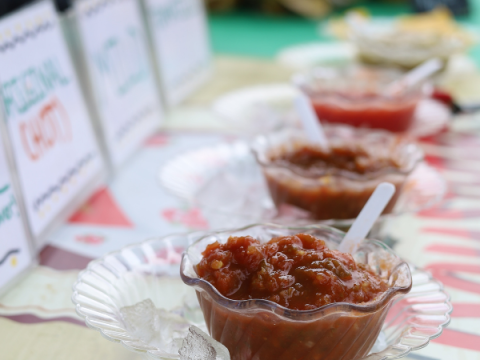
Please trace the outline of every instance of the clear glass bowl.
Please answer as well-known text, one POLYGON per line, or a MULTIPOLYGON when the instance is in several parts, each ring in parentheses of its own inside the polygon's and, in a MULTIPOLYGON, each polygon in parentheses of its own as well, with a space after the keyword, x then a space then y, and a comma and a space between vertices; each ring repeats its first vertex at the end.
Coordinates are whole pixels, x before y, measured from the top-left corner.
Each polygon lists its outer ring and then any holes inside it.
POLYGON ((393 132, 404 132, 410 129, 414 121, 417 105, 424 96, 423 84, 404 90, 388 93, 386 88, 404 74, 400 71, 387 68, 375 68, 360 66, 351 66, 347 67, 329 67, 315 68, 304 73, 296 74, 293 78, 293 83, 309 97, 319 119, 323 122, 347 124, 351 126, 383 129, 393 132))
MULTIPOLYGON (((211 228, 234 228, 260 221, 289 225, 312 223, 309 213, 292 206, 276 207, 271 198, 261 169, 252 153, 250 144, 242 140, 232 143, 220 143, 188 151, 173 158, 159 169, 158 178, 160 185, 171 194, 188 203, 189 206, 198 207, 209 224, 211 228)), ((409 176, 391 215, 419 212, 436 204, 443 198, 446 191, 446 182, 435 169, 422 162, 409 176)), ((351 225, 354 219, 339 219, 321 220, 322 224, 345 228, 351 225)), ((382 216, 379 223, 385 218, 382 216)))
POLYGON ((212 284, 198 277, 193 266, 198 264, 207 245, 217 241, 225 244, 229 237, 250 235, 264 243, 277 236, 293 235, 301 232, 310 234, 324 240, 329 248, 336 249, 345 234, 327 226, 296 227, 291 228, 272 225, 253 225, 244 228, 207 234, 189 247, 183 257, 181 267, 181 277, 186 284, 195 288, 211 336, 229 349, 232 360, 248 360, 252 359, 273 360, 284 360, 308 358, 321 360, 352 359, 361 358, 368 354, 379 334, 385 318, 392 303, 400 296, 409 292, 412 284, 410 271, 407 264, 399 258, 383 243, 373 240, 364 241, 354 255, 356 262, 364 263, 385 281, 389 284, 389 289, 375 301, 364 304, 334 303, 312 310, 291 310, 271 301, 262 299, 242 300, 231 300, 222 295, 212 284))
MULTIPOLYGON (((79 315, 84 318, 87 325, 98 331, 108 340, 120 343, 130 350, 147 355, 154 359, 179 359, 179 354, 166 352, 164 348, 156 346, 132 333, 120 314, 120 309, 125 306, 129 306, 150 298, 158 308, 163 308, 182 317, 191 323, 202 327, 203 317, 191 287, 184 285, 179 276, 181 253, 191 244, 205 237, 205 231, 186 234, 179 234, 153 239, 116 251, 90 263, 87 269, 81 272, 73 288, 72 300, 79 315)), ((365 360, 397 359, 412 351, 425 347, 431 339, 438 337, 449 322, 452 308, 448 296, 443 290, 443 286, 428 273, 410 265, 412 276, 412 289, 408 294, 400 297, 391 307, 373 349, 365 360)), ((321 232, 322 227, 309 227, 321 232)), ((272 232, 277 227, 267 226, 272 232)), ((305 228, 299 228, 294 231, 305 230, 305 228)))
POLYGON ((257 160, 261 167, 273 201, 278 208, 285 204, 291 205, 309 212, 312 218, 319 220, 356 218, 378 184, 385 182, 389 182, 396 186, 396 193, 385 209, 384 214, 391 213, 402 191, 403 186, 407 178, 423 158, 423 152, 416 144, 405 138, 396 136, 386 132, 362 130, 341 126, 325 127, 325 132, 331 148, 345 149, 353 144, 360 146, 366 152, 369 159, 387 159, 395 161, 398 167, 390 167, 362 174, 350 171, 332 168, 317 170, 306 169, 288 164, 280 164, 272 160, 284 154, 291 153, 306 146, 316 148, 308 139, 304 131, 289 129, 280 132, 259 137, 254 141, 252 147, 257 160))

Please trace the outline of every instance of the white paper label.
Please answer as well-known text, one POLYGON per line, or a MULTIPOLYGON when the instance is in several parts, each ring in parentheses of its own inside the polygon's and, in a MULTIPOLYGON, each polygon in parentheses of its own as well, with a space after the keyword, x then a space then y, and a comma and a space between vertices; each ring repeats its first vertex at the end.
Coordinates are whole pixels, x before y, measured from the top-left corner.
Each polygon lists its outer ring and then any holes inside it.
POLYGON ((12 187, 12 181, 6 159, 2 142, 0 137, 0 289, 16 277, 20 273, 30 265, 31 261, 31 256, 27 238, 24 231, 17 202, 12 187))
POLYGON ((154 49, 162 81, 163 88, 168 105, 177 105, 200 86, 211 74, 211 53, 203 1, 199 0, 145 0, 149 22, 153 36, 154 49))
POLYGON ((33 5, 0 21, 0 80, 6 121, 11 141, 29 221, 34 236, 39 236, 70 202, 77 197, 100 171, 103 165, 83 98, 80 91, 74 70, 63 40, 53 4, 44 1, 33 5))
POLYGON ((154 80, 154 75, 149 57, 146 39, 139 8, 135 0, 85 0, 76 3, 79 27, 86 58, 87 67, 94 94, 108 149, 115 166, 119 165, 160 125, 161 115, 160 101, 154 80))

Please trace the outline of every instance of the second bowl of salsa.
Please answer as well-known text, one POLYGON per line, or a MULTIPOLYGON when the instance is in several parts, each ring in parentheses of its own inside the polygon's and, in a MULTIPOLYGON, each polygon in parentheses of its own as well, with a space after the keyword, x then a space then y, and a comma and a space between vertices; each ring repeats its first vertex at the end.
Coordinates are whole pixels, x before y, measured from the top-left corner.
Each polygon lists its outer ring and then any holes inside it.
POLYGON ((271 197, 277 208, 287 205, 306 211, 312 219, 321 220, 335 219, 339 220, 356 218, 377 185, 383 182, 391 182, 396 188, 396 193, 382 214, 389 214, 393 209, 408 176, 423 158, 423 153, 417 145, 406 137, 396 135, 383 131, 362 130, 344 126, 325 126, 325 132, 329 142, 329 148, 325 149, 310 142, 303 131, 289 129, 276 133, 258 137, 253 143, 253 150, 258 163, 262 169, 271 197))

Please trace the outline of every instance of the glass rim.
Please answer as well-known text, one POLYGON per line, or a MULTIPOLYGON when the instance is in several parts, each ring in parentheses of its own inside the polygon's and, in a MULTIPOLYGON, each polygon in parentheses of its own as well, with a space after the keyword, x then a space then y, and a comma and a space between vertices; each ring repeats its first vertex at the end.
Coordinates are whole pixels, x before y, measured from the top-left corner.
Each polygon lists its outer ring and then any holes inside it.
MULTIPOLYGON (((317 173, 310 175, 301 170, 286 164, 277 164, 268 160, 265 153, 269 150, 260 149, 261 145, 272 148, 267 144, 272 137, 289 133, 289 137, 301 137, 308 144, 312 145, 307 138, 303 131, 290 129, 287 129, 274 134, 262 135, 257 136, 252 142, 251 149, 258 164, 263 168, 270 169, 282 169, 292 173, 302 178, 311 180, 320 178, 324 176, 328 176, 344 178, 355 181, 370 181, 386 175, 400 175, 407 176, 423 161, 424 155, 422 150, 415 142, 411 141, 406 142, 403 146, 405 147, 409 146, 413 147, 410 156, 410 160, 406 166, 402 168, 397 168, 390 166, 384 168, 373 172, 368 172, 364 174, 360 174, 352 171, 334 168, 329 169, 332 173, 317 173)), ((373 132, 378 135, 382 135, 386 137, 391 136, 399 136, 390 134, 386 131, 376 130, 373 132)), ((362 134, 362 129, 357 129, 356 134, 362 134)), ((372 129, 369 129, 365 134, 372 134, 372 129)), ((342 127, 344 126, 327 126, 326 128, 342 127)))
POLYGON ((194 287, 196 291, 202 290, 206 292, 215 303, 236 312, 244 310, 271 311, 277 315, 291 320, 302 321, 313 321, 311 316, 321 313, 325 313, 324 315, 337 312, 348 313, 354 312, 361 313, 373 313, 385 307, 395 298, 399 295, 408 293, 412 286, 412 277, 407 263, 399 257, 384 243, 377 240, 369 239, 364 239, 363 244, 372 244, 376 247, 385 250, 396 258, 399 262, 395 267, 391 269, 391 275, 404 268, 408 276, 408 286, 392 286, 385 292, 375 300, 367 303, 355 304, 344 302, 340 302, 328 304, 315 309, 305 310, 296 310, 288 308, 269 300, 263 299, 233 300, 221 294, 212 284, 205 280, 198 277, 193 278, 186 274, 185 271, 187 266, 194 267, 189 257, 189 250, 210 235, 223 234, 246 230, 256 227, 267 227, 277 229, 302 230, 322 230, 333 235, 342 237, 346 234, 339 230, 326 225, 290 226, 284 226, 276 224, 266 223, 256 223, 239 228, 227 230, 207 231, 187 248, 183 254, 180 266, 180 276, 182 280, 186 285, 194 287))
MULTIPOLYGON (((372 71, 384 78, 393 75, 389 83, 401 78, 404 72, 395 67, 385 65, 378 67, 367 65, 360 65, 356 64, 345 67, 325 66, 316 66, 310 69, 297 72, 291 76, 290 81, 295 87, 304 93, 309 97, 314 96, 316 92, 312 87, 316 82, 332 79, 341 79, 353 81, 368 84, 375 84, 373 93, 374 95, 373 99, 358 98, 339 95, 337 90, 329 88, 323 89, 322 95, 326 94, 326 96, 338 99, 342 102, 356 105, 366 103, 370 106, 378 102, 391 102, 395 103, 421 97, 425 87, 430 81, 424 80, 414 87, 405 89, 392 95, 387 95, 382 88, 388 85, 383 84, 378 80, 361 80, 355 79, 355 76, 349 75, 348 71, 359 69, 364 69, 368 71, 372 71), (321 69, 333 71, 332 76, 318 76, 321 69)), ((346 91, 349 88, 345 87, 346 91)))

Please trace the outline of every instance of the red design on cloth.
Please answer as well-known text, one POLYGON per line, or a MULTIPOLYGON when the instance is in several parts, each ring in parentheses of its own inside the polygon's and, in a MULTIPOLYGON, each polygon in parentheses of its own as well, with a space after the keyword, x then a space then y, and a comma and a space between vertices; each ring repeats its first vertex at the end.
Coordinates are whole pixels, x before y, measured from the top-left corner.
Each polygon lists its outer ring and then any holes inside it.
POLYGON ((158 133, 159 134, 155 134, 148 138, 145 142, 145 146, 148 147, 162 147, 168 145, 170 141, 170 139, 169 135, 158 133))
POLYGON ((193 208, 189 210, 185 210, 170 208, 162 211, 161 216, 166 220, 171 223, 179 223, 189 228, 196 229, 208 229, 209 225, 207 221, 203 216, 199 208, 193 208))
POLYGON ((421 211, 417 215, 421 217, 431 218, 446 219, 459 219, 476 218, 480 217, 480 209, 465 209, 467 210, 451 209, 440 208, 436 207, 438 208, 433 208, 421 211))
POLYGON ((85 234, 87 235, 78 235, 75 237, 75 241, 86 244, 93 245, 98 245, 102 244, 105 240, 105 237, 101 236, 94 235, 90 234, 85 234))
POLYGON ((480 231, 468 230, 460 229, 432 227, 426 227, 421 229, 421 232, 439 234, 447 236, 454 236, 475 240, 480 240, 480 231))
POLYGON ((162 215, 164 219, 170 222, 174 222, 176 219, 178 210, 173 208, 171 208, 163 210, 162 215))
POLYGON ((463 264, 455 263, 434 263, 427 266, 426 269, 430 271, 434 277, 446 286, 476 294, 480 294, 480 283, 462 277, 462 273, 476 274, 480 274, 480 265, 463 264))
POLYGON ((445 159, 437 156, 429 155, 425 155, 425 159, 429 165, 430 165, 434 167, 442 169, 445 168, 445 159))
POLYGON ((169 247, 159 250, 156 254, 156 263, 159 264, 179 264, 181 261, 182 253, 186 250, 182 247, 177 247, 169 247))
POLYGON ((433 252, 445 254, 450 255, 456 255, 474 257, 480 257, 480 250, 472 248, 450 245, 436 244, 426 246, 425 251, 429 252, 433 252))
POLYGON ((452 317, 459 318, 480 318, 480 304, 468 303, 452 303, 453 307, 452 317))
POLYGON ((134 226, 120 208, 107 188, 103 188, 95 193, 69 220, 70 223, 76 223, 94 225, 125 227, 132 228, 134 226))
MULTIPOLYGON (((480 294, 480 283, 466 278, 462 278, 462 273, 476 274, 480 274, 480 265, 461 264, 451 263, 435 263, 427 266, 426 269, 431 271, 433 276, 440 281, 446 286, 476 294, 480 294)), ((465 332, 450 328, 443 329, 442 335, 433 341, 439 344, 476 351, 480 351, 480 335, 465 332)), ((480 304, 460 303, 454 303, 452 317, 460 317, 473 318, 480 317, 480 304)))
POLYGON ((453 329, 447 328, 443 330, 442 335, 436 339, 433 340, 433 342, 438 343, 444 345, 476 351, 480 351, 480 336, 478 335, 460 331, 453 329))

